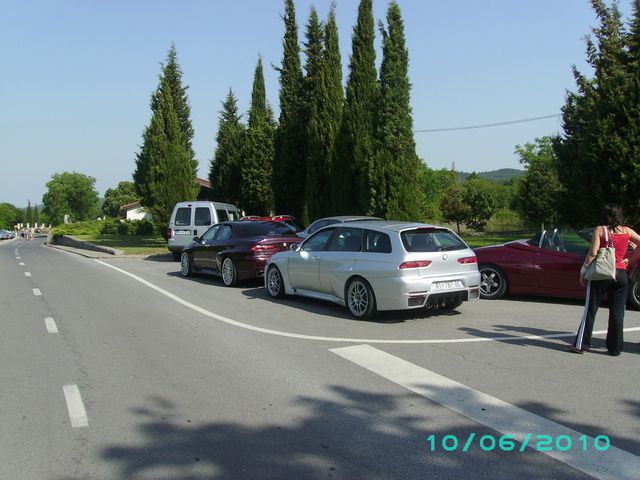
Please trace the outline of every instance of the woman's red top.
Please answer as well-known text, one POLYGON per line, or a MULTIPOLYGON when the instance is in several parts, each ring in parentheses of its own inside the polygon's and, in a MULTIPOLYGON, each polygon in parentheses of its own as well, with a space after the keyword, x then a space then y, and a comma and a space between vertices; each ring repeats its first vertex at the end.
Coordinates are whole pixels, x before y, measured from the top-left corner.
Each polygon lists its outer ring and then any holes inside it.
MULTIPOLYGON (((627 265, 623 261, 628 249, 630 239, 630 235, 625 227, 625 233, 613 233, 611 229, 608 229, 616 254, 616 269, 627 269, 627 265)), ((606 247, 607 245, 604 233, 604 226, 603 228, 603 233, 600 238, 600 248, 606 247)))

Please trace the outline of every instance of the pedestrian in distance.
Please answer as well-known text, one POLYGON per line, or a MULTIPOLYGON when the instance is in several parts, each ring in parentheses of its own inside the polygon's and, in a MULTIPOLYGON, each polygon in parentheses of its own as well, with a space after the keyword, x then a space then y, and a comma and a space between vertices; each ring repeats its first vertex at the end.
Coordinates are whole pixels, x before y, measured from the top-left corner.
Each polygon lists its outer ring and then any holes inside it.
POLYGON ((594 229, 592 241, 580 274, 580 282, 586 289, 585 309, 576 337, 569 351, 576 353, 584 353, 590 350, 592 333, 596 314, 606 292, 609 309, 608 328, 606 338, 606 346, 610 355, 618 357, 623 349, 623 328, 628 289, 628 281, 627 268, 629 264, 629 259, 625 257, 631 241, 636 246, 640 245, 640 236, 632 229, 624 225, 624 220, 622 208, 614 204, 609 204, 604 207, 601 217, 601 225, 594 229), (615 279, 587 281, 585 277, 586 270, 596 258, 599 249, 612 244, 615 250, 615 279))

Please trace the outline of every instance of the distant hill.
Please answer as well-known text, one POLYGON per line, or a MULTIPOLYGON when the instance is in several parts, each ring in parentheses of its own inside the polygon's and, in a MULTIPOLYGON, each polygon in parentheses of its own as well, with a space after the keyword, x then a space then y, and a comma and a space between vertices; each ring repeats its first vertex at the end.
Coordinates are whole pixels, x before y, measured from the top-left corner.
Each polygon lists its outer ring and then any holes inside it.
MULTIPOLYGON (((514 169, 508 168, 498 169, 498 170, 483 172, 475 172, 480 178, 493 181, 497 183, 504 183, 515 178, 524 176, 525 172, 524 170, 514 169)), ((458 172, 458 177, 461 182, 465 181, 471 174, 467 172, 458 172)))

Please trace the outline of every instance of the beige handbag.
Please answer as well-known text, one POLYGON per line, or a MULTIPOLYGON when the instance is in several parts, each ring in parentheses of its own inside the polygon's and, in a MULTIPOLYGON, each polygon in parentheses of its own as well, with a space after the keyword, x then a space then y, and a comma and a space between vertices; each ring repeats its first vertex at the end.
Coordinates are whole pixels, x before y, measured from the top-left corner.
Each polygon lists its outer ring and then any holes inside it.
POLYGON ((596 257, 586 270, 585 279, 592 281, 616 279, 616 261, 615 250, 607 227, 603 227, 605 232, 605 247, 599 249, 596 257))

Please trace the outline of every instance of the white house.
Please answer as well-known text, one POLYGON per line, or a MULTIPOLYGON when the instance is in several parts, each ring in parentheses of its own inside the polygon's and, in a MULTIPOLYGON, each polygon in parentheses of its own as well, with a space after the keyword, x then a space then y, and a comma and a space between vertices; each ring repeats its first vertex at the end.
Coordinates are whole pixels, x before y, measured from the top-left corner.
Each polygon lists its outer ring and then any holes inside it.
POLYGON ((121 210, 125 212, 125 218, 128 220, 151 220, 152 218, 151 214, 144 209, 141 205, 139 201, 134 202, 121 206, 121 210))

